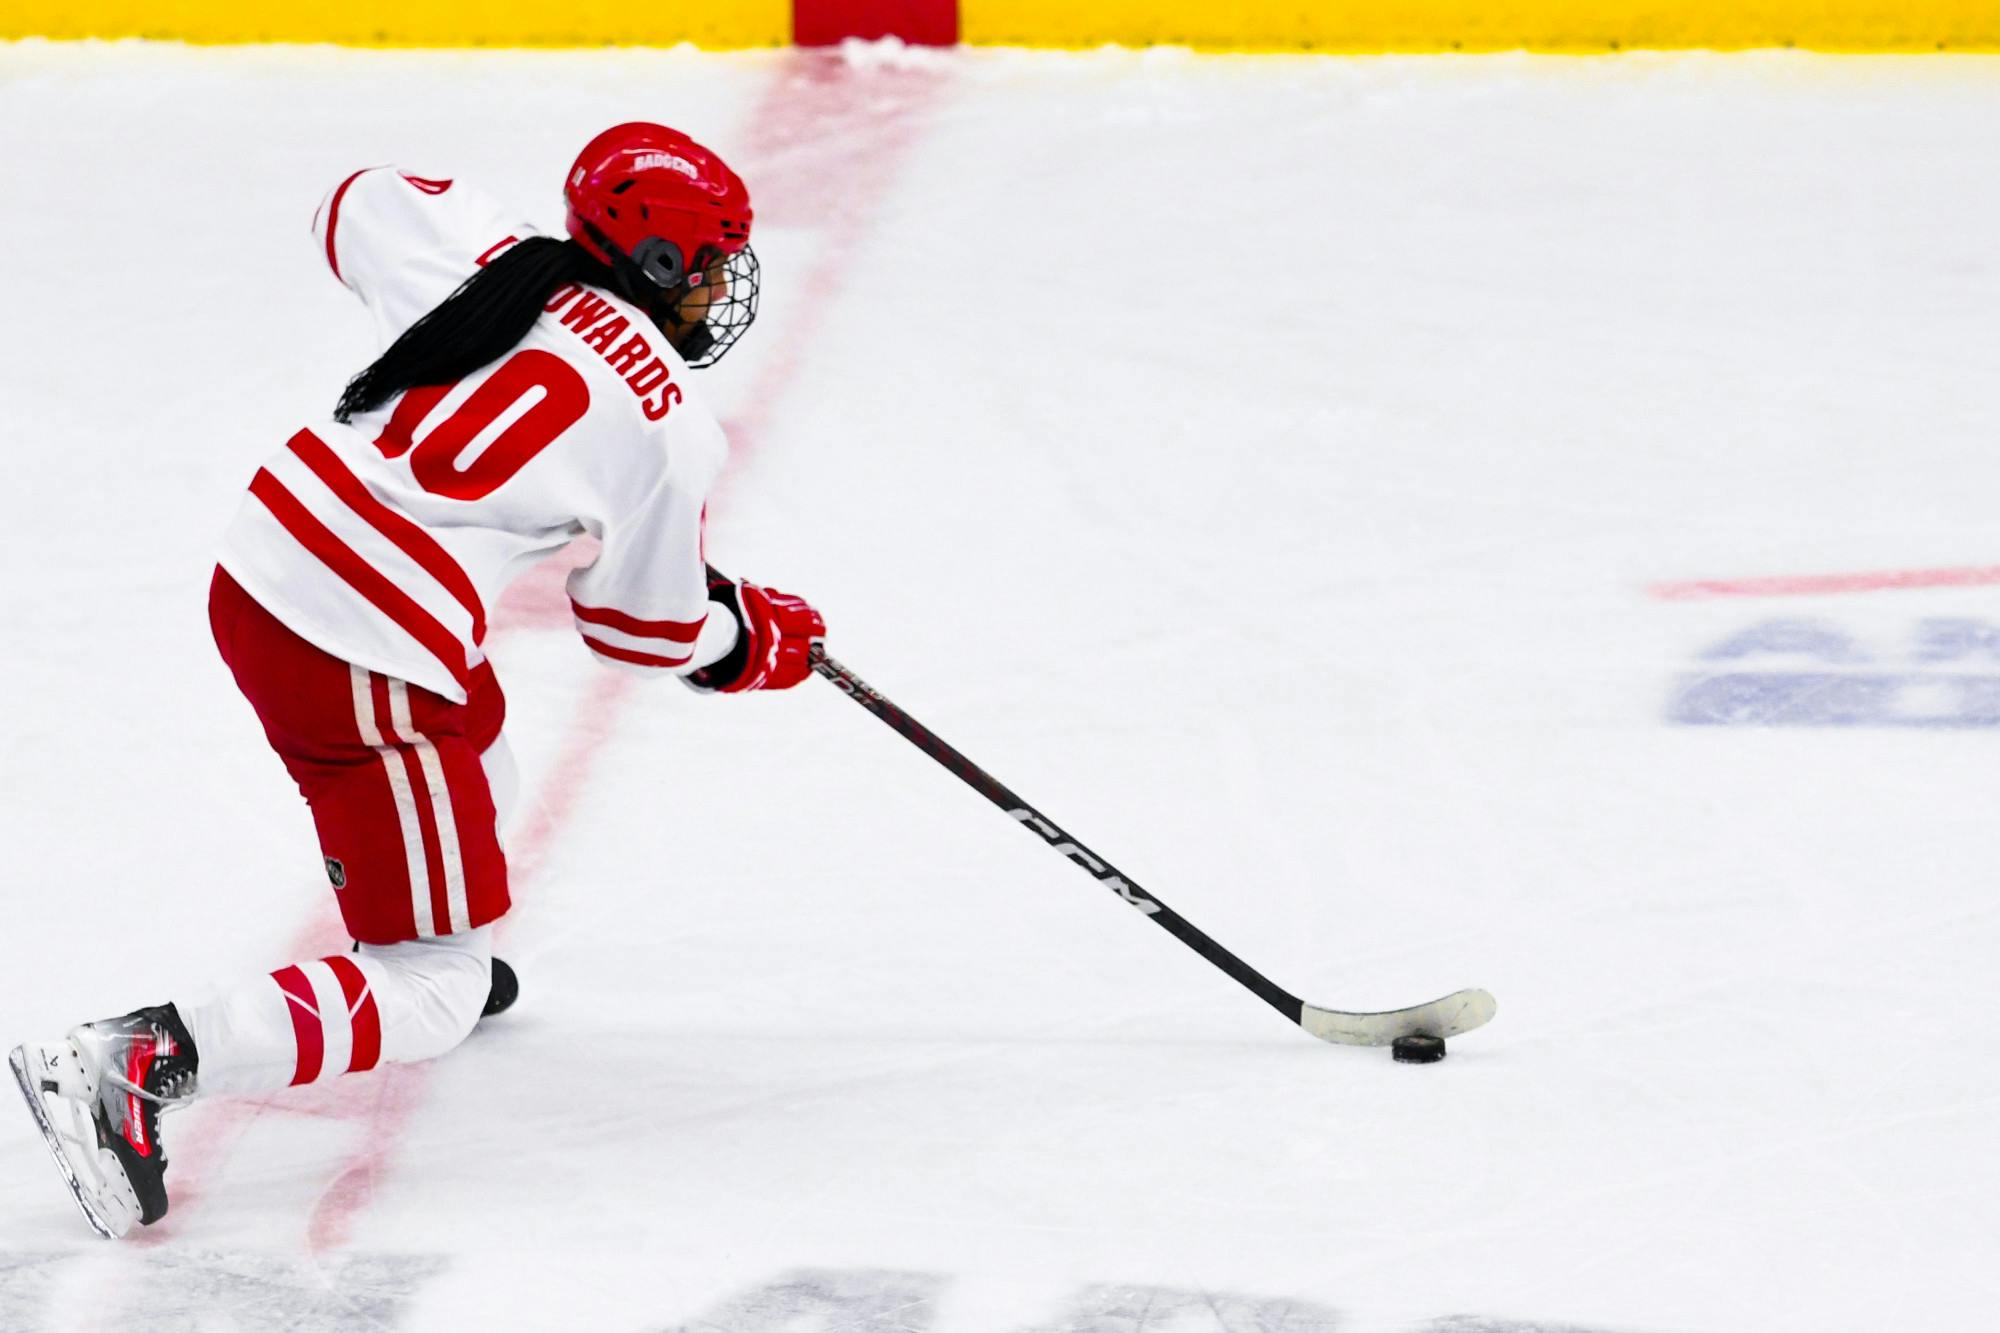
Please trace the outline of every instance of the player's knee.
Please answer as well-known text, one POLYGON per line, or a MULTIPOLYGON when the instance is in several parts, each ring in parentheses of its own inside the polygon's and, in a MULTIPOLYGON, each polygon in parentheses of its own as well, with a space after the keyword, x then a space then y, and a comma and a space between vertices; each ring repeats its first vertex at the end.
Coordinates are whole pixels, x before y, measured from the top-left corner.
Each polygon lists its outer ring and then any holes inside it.
POLYGON ((453 952, 440 959, 428 976, 434 988, 435 1025, 440 1038, 448 1042, 445 1050, 456 1046, 468 1036, 479 1020, 490 991, 491 965, 490 950, 475 952, 453 952))
POLYGON ((432 1059, 459 1045, 479 1021, 490 989, 491 963, 490 927, 462 934, 385 946, 363 946, 363 956, 382 971, 376 987, 383 1018, 383 1059, 401 1063, 432 1059))

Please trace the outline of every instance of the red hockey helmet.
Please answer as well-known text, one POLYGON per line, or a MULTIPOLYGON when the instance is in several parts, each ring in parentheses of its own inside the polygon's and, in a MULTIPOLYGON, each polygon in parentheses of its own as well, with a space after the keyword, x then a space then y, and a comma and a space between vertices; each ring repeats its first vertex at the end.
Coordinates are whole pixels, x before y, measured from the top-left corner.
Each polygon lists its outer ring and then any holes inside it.
POLYGON ((759 265, 748 244, 753 213, 747 187, 719 156, 676 130, 647 122, 630 122, 604 131, 583 148, 566 179, 567 230, 584 249, 610 266, 622 294, 666 323, 691 366, 709 366, 739 339, 756 315, 759 265))

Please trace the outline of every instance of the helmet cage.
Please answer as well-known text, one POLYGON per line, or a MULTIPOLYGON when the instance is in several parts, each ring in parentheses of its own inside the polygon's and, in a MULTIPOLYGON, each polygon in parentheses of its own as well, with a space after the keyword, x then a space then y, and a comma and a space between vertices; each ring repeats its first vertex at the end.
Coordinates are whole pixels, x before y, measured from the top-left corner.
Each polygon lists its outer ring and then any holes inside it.
MULTIPOLYGON (((747 244, 723 258, 720 280, 726 294, 711 303, 702 322, 681 337, 681 351, 691 368, 704 368, 717 362, 743 335, 757 316, 761 268, 752 248, 747 244)), ((694 286, 708 280, 706 276, 715 261, 709 247, 698 258, 708 258, 708 263, 689 278, 694 286)))
POLYGON ((757 315, 761 268, 749 244, 726 256, 714 245, 703 245, 690 269, 678 243, 657 235, 640 240, 629 255, 619 250, 599 228, 587 222, 583 223, 591 239, 611 258, 614 275, 623 294, 657 321, 667 325, 689 368, 704 368, 717 362, 742 336, 757 315), (719 259, 723 265, 719 277, 727 295, 712 302, 703 321, 691 328, 678 314, 680 299, 703 284, 719 259))

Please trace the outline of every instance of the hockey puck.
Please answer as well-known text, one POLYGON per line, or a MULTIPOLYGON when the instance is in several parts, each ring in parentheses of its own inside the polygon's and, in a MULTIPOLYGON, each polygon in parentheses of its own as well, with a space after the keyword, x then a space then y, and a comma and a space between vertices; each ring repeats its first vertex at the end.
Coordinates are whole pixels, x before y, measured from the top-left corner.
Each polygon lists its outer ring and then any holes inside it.
POLYGON ((491 962, 491 978, 489 994, 482 1012, 482 1017, 489 1017, 502 1013, 512 1006, 519 994, 518 978, 511 966, 496 956, 491 962))
POLYGON ((1426 1064, 1441 1061, 1446 1056, 1446 1046, 1443 1038, 1429 1035, 1418 1034, 1399 1037, 1392 1042, 1392 1056, 1395 1061, 1401 1063, 1426 1064))

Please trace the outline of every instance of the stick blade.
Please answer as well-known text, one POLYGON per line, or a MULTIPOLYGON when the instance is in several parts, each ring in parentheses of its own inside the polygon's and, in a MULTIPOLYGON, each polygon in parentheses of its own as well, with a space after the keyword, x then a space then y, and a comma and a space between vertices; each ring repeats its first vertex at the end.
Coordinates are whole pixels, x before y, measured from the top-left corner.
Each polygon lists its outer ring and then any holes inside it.
POLYGON ((1363 1046, 1387 1046, 1402 1036, 1423 1035, 1447 1038, 1482 1027, 1494 1017, 1498 1004, 1490 993, 1480 989, 1466 989, 1428 1003, 1394 1011, 1362 1013, 1323 1009, 1306 1002, 1301 1004, 1300 1026, 1312 1035, 1330 1043, 1363 1046))

